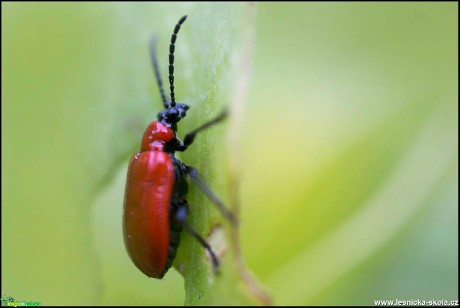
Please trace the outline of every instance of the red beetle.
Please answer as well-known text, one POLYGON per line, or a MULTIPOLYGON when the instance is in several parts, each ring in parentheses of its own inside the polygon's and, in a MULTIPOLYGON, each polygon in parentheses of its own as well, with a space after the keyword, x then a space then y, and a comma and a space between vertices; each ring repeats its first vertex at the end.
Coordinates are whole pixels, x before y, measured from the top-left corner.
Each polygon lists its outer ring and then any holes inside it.
POLYGON ((223 204, 217 197, 200 179, 196 170, 192 167, 186 165, 174 156, 175 151, 184 151, 192 144, 197 133, 224 119, 226 115, 225 112, 186 135, 183 142, 176 136, 177 124, 185 116, 189 106, 182 103, 176 103, 174 93, 174 53, 177 34, 187 16, 183 16, 175 27, 171 38, 169 58, 169 76, 171 99, 167 100, 164 91, 159 71, 155 47, 156 41, 153 37, 150 44, 150 52, 156 78, 165 109, 158 114, 158 121, 153 121, 147 128, 142 138, 140 151, 134 154, 129 165, 125 193, 123 217, 123 230, 125 246, 132 261, 145 275, 155 278, 162 278, 171 266, 176 254, 177 248, 180 242, 180 233, 184 228, 198 240, 211 255, 214 269, 217 270, 219 262, 208 243, 185 221, 188 210, 188 203, 186 199, 188 188, 186 177, 189 176, 232 223, 236 224, 235 216, 223 204))

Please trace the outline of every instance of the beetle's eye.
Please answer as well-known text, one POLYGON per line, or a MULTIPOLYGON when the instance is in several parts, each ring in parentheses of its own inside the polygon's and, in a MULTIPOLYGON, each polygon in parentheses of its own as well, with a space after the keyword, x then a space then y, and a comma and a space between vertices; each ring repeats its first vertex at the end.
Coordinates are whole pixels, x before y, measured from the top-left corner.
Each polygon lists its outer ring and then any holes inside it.
POLYGON ((168 113, 168 118, 172 118, 173 119, 177 118, 178 114, 178 110, 176 109, 171 109, 168 113))

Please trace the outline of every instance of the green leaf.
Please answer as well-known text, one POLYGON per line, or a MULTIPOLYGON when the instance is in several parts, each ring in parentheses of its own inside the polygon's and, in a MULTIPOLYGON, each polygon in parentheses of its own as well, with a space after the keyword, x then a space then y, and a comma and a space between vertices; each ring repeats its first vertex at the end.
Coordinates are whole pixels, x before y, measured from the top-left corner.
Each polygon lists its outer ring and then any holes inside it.
MULTIPOLYGON (((163 281, 148 279, 135 268, 124 249, 121 231, 121 218, 126 167, 131 155, 138 149, 143 130, 162 108, 148 53, 148 43, 152 34, 158 35, 158 52, 163 81, 167 80, 168 45, 173 28, 182 15, 189 15, 177 38, 175 64, 176 101, 187 103, 191 108, 186 119, 182 121, 178 133, 180 139, 187 132, 210 119, 231 103, 231 89, 236 78, 234 66, 240 62, 240 31, 247 21, 239 16, 249 6, 241 4, 186 3, 182 4, 120 3, 49 3, 43 4, 21 3, 2 3, 3 43, 6 47, 2 57, 6 79, 2 93, 4 117, 5 172, 4 223, 2 241, 5 291, 22 300, 36 300, 45 305, 136 304, 182 304, 184 299, 179 296, 183 287, 182 277, 172 268, 163 281)), ((214 278, 202 247, 185 234, 175 265, 183 272, 185 282, 185 303, 210 303, 210 279, 216 284, 232 284, 228 257, 224 257, 223 275, 214 278)), ((218 193, 224 193, 225 123, 199 135, 190 150, 179 156, 184 162, 197 168, 206 182, 218 193)), ((219 217, 204 196, 192 185, 190 196, 191 211, 189 222, 204 236, 211 230, 210 217, 219 217)), ((223 224, 222 218, 215 218, 212 224, 223 224)))

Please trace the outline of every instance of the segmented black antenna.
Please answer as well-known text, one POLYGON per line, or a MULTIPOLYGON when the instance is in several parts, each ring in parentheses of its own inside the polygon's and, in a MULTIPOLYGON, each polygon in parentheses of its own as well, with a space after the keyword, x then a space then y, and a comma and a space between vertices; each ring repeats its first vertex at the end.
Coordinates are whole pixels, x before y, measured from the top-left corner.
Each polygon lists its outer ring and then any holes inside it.
POLYGON ((164 107, 167 108, 169 107, 167 101, 163 86, 163 85, 159 69, 156 51, 156 44, 157 38, 156 36, 152 36, 150 40, 149 49, 150 47, 150 55, 154 70, 155 76, 160 92, 164 107))
POLYGON ((171 100, 170 107, 174 107, 176 104, 175 100, 174 87, 174 60, 175 42, 179 31, 181 26, 186 19, 188 15, 184 15, 179 21, 176 25, 174 29, 174 31, 171 37, 171 41, 169 51, 169 74, 170 92, 171 100))

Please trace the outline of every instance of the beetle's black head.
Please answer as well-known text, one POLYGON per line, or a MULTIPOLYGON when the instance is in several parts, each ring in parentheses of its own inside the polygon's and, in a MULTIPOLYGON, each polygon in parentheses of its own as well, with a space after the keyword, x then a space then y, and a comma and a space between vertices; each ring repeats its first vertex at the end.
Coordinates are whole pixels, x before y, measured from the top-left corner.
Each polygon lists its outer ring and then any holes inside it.
POLYGON ((177 124, 180 120, 186 116, 186 112, 189 108, 189 106, 183 103, 177 103, 174 107, 170 107, 158 113, 158 120, 162 123, 173 129, 175 131, 177 131, 177 124))

